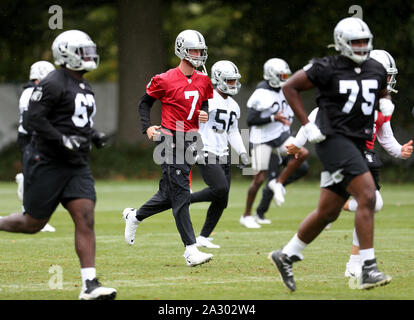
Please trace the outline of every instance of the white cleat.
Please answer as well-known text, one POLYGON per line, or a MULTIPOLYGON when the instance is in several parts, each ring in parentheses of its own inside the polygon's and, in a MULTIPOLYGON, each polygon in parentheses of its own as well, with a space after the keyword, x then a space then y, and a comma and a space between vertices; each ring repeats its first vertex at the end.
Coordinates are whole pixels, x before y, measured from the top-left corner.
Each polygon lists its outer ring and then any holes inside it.
POLYGON ((285 201, 284 196, 286 192, 286 191, 282 184, 275 181, 277 180, 273 179, 268 183, 269 188, 273 191, 274 195, 273 197, 275 202, 277 206, 281 206, 285 201))
POLYGON ((79 296, 79 300, 114 300, 116 296, 117 291, 113 288, 110 288, 102 287, 98 280, 95 278, 92 280, 86 280, 86 288, 82 290, 79 296))
POLYGON ((200 265, 208 262, 213 259, 213 254, 209 254, 199 251, 196 245, 189 245, 191 246, 187 246, 185 251, 183 255, 186 261, 187 266, 193 267, 194 266, 200 265))
POLYGON ((220 246, 212 243, 210 239, 202 236, 200 236, 196 238, 196 246, 198 247, 215 248, 220 248, 220 246))
POLYGON ((330 230, 330 229, 332 225, 332 223, 330 223, 326 225, 324 229, 325 230, 330 230))
POLYGON ((18 199, 21 201, 23 201, 24 185, 24 177, 22 173, 18 173, 15 177, 15 180, 18 185, 17 191, 18 199))
POLYGON ((246 227, 247 228, 252 228, 254 229, 262 227, 256 222, 254 217, 252 216, 245 216, 247 217, 241 216, 240 219, 240 224, 246 227))
POLYGON ((271 220, 267 219, 263 219, 256 213, 254 217, 256 222, 259 224, 271 224, 271 220))
POLYGON ((55 232, 56 230, 55 228, 48 223, 41 229, 41 232, 55 232))
POLYGON ((361 276, 362 270, 362 266, 360 263, 352 262, 347 262, 344 276, 348 278, 354 277, 352 278, 358 278, 361 276))
POLYGON ((136 218, 136 209, 132 208, 125 208, 122 213, 123 218, 125 222, 125 229, 124 234, 126 243, 130 245, 134 244, 135 235, 139 222, 136 218))

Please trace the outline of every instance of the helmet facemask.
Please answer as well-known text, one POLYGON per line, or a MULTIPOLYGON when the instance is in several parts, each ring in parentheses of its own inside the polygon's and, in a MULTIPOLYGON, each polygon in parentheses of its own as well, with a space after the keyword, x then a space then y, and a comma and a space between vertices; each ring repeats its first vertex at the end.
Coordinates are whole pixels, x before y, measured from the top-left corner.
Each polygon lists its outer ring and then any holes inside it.
POLYGON ((184 55, 184 59, 188 61, 196 68, 198 68, 205 65, 206 62, 208 57, 207 51, 207 47, 201 49, 199 48, 183 48, 184 55), (200 49, 201 51, 199 57, 198 55, 190 54, 188 51, 192 49, 195 50, 200 49))
POLYGON ((212 74, 211 78, 212 84, 216 86, 217 90, 225 94, 230 95, 235 95, 239 93, 241 86, 240 80, 241 76, 236 65, 230 61, 226 60, 222 60, 215 63, 212 67, 211 74, 212 74), (230 81, 235 83, 230 84, 230 81))
POLYGON ((217 84, 217 89, 221 91, 222 93, 233 96, 239 93, 241 86, 241 84, 238 79, 240 78, 227 78, 225 79, 220 79, 220 81, 218 85, 217 84), (230 84, 227 82, 234 80, 235 82, 234 84, 230 84))

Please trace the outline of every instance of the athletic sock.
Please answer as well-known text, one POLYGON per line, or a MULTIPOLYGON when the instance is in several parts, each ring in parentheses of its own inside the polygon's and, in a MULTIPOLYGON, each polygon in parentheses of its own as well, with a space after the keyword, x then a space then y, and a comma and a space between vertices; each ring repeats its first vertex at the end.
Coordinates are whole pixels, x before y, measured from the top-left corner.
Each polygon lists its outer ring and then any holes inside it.
POLYGON ((303 257, 302 252, 305 248, 308 245, 298 238, 297 234, 295 234, 291 240, 288 243, 282 250, 282 254, 283 253, 287 254, 290 257, 294 255, 298 257, 303 261, 303 257))
POLYGON ((356 212, 358 205, 357 201, 355 199, 351 199, 348 204, 348 207, 351 212, 356 212))
POLYGON ((91 280, 95 278, 96 278, 96 268, 92 267, 88 268, 81 268, 81 273, 83 289, 84 291, 86 288, 86 280, 91 280))
POLYGON ((375 259, 375 257, 374 248, 368 248, 370 249, 366 249, 360 250, 361 262, 362 266, 363 265, 365 261, 375 259))
POLYGON ((349 259, 349 263, 354 264, 361 264, 361 257, 358 253, 358 255, 355 255, 351 254, 349 259))

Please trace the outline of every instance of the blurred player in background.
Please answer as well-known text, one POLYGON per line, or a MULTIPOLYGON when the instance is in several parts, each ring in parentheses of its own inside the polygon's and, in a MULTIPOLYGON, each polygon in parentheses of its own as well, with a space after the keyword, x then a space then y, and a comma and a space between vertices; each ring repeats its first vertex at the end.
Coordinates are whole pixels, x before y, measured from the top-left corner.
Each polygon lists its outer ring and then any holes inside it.
POLYGON ((178 35, 175 42, 175 53, 181 60, 178 66, 164 73, 154 76, 146 87, 146 94, 140 99, 139 110, 143 132, 151 140, 157 141, 157 147, 166 146, 165 154, 171 156, 171 161, 161 161, 162 176, 158 192, 149 200, 137 210, 133 208, 125 208, 122 214, 125 222, 125 241, 130 245, 134 244, 135 235, 138 224, 148 217, 171 208, 175 219, 176 225, 185 248, 184 256, 187 266, 194 266, 203 264, 211 260, 213 255, 200 252, 196 245, 196 240, 189 212, 190 197, 189 176, 193 161, 187 157, 180 159, 180 153, 193 154, 194 148, 193 139, 186 139, 191 136, 198 138, 196 143, 202 144, 200 136, 195 135, 199 127, 199 122, 204 123, 208 121, 208 99, 213 98, 213 87, 210 80, 206 74, 195 69, 199 67, 204 67, 207 57, 207 48, 203 35, 196 30, 185 30, 178 35), (150 119, 150 111, 153 104, 156 100, 160 100, 162 107, 162 116, 161 125, 152 125, 150 119))
MULTIPOLYGON (((247 228, 260 228, 260 223, 266 223, 263 217, 256 215, 255 217, 251 216, 251 210, 258 190, 266 178, 270 160, 272 153, 277 153, 280 163, 282 156, 286 155, 286 145, 291 143, 292 137, 290 131, 290 127, 294 115, 283 94, 282 87, 291 74, 290 68, 284 60, 277 58, 271 58, 264 65, 264 81, 261 81, 247 102, 248 112, 248 116, 247 123, 250 128, 250 142, 252 145, 251 156, 252 154, 252 168, 257 172, 254 176, 248 191, 246 202, 245 212, 240 218, 240 223, 247 228)), ((308 154, 305 149, 301 158, 290 158, 285 168, 278 177, 273 178, 269 181, 268 186, 272 192, 276 205, 281 206, 284 202, 284 198, 285 190, 284 185, 290 175, 303 164, 308 154)))
POLYGON ((212 66, 211 73, 211 80, 215 88, 213 98, 209 100, 209 120, 205 123, 200 124, 200 133, 204 145, 203 149, 204 153, 204 162, 198 165, 202 176, 208 187, 200 191, 191 193, 191 203, 209 201, 211 203, 207 211, 205 222, 199 236, 196 238, 198 246, 210 248, 220 248, 220 246, 211 242, 209 237, 216 226, 224 210, 227 206, 231 181, 231 159, 228 144, 230 144, 240 157, 242 163, 245 167, 250 164, 250 161, 238 128, 238 120, 240 117, 240 107, 232 97, 239 93, 241 85, 239 81, 241 76, 236 65, 230 61, 222 60, 217 62, 212 66))
MULTIPOLYGON (((30 99, 32 93, 35 86, 52 71, 56 69, 50 62, 46 61, 39 61, 31 65, 29 77, 29 82, 22 88, 24 89, 20 97, 19 102, 19 108, 20 114, 18 132, 18 139, 17 139, 20 150, 22 156, 27 145, 30 143, 32 135, 29 129, 25 128, 23 125, 23 117, 27 116, 27 112, 30 99)), ((17 185, 18 183, 17 193, 19 200, 23 201, 24 185, 24 177, 23 173, 18 173, 15 178, 17 185)), ((40 230, 43 232, 56 232, 55 228, 48 223, 40 230)))
POLYGON ((60 202, 69 212, 75 224, 75 249, 80 261, 81 269, 82 287, 79 300, 114 299, 116 295, 116 289, 101 286, 96 276, 95 261, 95 252, 94 211, 96 199, 93 176, 89 167, 89 154, 92 142, 98 147, 102 147, 106 141, 105 135, 93 129, 93 117, 96 111, 94 94, 89 84, 82 76, 87 72, 96 69, 99 63, 99 57, 96 52, 96 45, 85 32, 75 30, 70 30, 60 34, 53 42, 52 49, 55 62, 60 68, 48 74, 34 89, 31 95, 27 115, 24 119, 24 127, 33 130, 33 140, 24 150, 23 160, 24 178, 24 192, 23 203, 25 211, 0 219, 0 230, 4 231, 33 234, 40 231, 46 224, 60 202))
MULTIPOLYGON (((374 107, 379 103, 379 108, 385 116, 391 115, 394 109, 387 88, 387 72, 381 64, 373 59, 369 59, 369 54, 372 49, 372 35, 366 23, 360 19, 352 17, 343 19, 336 26, 334 32, 335 49, 341 54, 314 60, 290 78, 283 88, 286 97, 304 128, 307 140, 316 144, 316 151, 323 165, 323 171, 321 175, 321 193, 317 209, 310 213, 301 224, 297 233, 282 249, 270 253, 269 258, 277 267, 284 283, 292 291, 296 290, 292 269, 292 264, 303 259, 302 252, 322 231, 329 223, 337 219, 347 199, 351 195, 358 201, 358 208, 355 215, 355 226, 360 245, 360 252, 362 265, 362 274, 359 287, 364 290, 390 283, 391 277, 378 270, 373 243, 375 196, 375 183, 363 155, 366 140, 372 138, 374 125, 374 107), (315 122, 310 122, 306 114, 300 92, 318 87, 317 103, 319 108, 315 122)), ((293 145, 300 148, 295 138, 293 145)))

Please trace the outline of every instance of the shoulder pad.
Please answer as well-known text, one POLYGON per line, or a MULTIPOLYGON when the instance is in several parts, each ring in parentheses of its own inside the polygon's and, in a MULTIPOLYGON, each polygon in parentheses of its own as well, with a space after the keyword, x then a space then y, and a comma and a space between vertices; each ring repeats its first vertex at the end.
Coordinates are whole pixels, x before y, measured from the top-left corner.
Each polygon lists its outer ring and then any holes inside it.
POLYGON ((267 81, 263 80, 264 81, 259 82, 256 88, 257 89, 266 89, 270 90, 273 88, 271 87, 270 86, 267 81))

